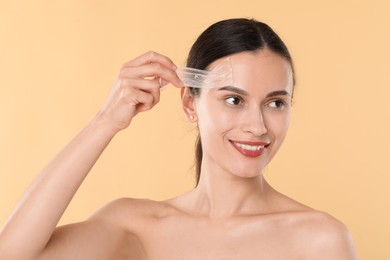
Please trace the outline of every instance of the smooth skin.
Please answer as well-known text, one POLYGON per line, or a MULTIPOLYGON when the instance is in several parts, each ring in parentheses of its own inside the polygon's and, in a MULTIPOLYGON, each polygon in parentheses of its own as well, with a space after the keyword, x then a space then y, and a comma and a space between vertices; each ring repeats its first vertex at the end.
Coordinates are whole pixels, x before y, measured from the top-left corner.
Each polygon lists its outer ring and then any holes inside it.
MULTIPOLYGON (((155 201, 123 198, 109 203, 85 221, 60 227, 56 227, 70 201, 96 161, 115 135, 130 125, 133 117, 154 107, 159 102, 161 86, 170 83, 177 87, 183 86, 175 71, 176 67, 170 59, 158 53, 150 52, 124 64, 104 106, 92 120, 47 166, 28 190, 0 233, 0 259, 83 259, 315 259, 357 259, 349 233, 344 225, 329 215, 309 208, 275 191, 263 178, 262 172, 279 148, 287 132, 290 115, 292 84, 291 68, 286 60, 269 50, 262 50, 257 52, 243 52, 229 57, 235 76, 234 88, 219 87, 202 90, 200 97, 193 97, 186 88, 181 88, 183 108, 190 121, 197 123, 202 140, 204 154, 199 185, 194 190, 170 200, 159 202, 155 201), (269 143, 260 157, 247 157, 233 147, 233 143, 246 141, 265 142, 269 143)), ((208 67, 217 66, 223 60, 217 60, 208 67)))

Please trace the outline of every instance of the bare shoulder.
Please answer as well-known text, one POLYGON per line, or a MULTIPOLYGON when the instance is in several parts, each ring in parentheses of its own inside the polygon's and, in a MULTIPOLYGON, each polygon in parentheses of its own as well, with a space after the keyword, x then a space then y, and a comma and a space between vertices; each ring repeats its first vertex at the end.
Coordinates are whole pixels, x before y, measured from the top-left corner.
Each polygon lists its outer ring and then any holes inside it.
POLYGON ((351 236, 347 227, 339 220, 327 213, 313 209, 294 200, 282 194, 278 193, 278 203, 276 203, 281 206, 274 211, 281 213, 276 215, 280 222, 283 223, 282 227, 289 231, 289 235, 293 242, 295 250, 304 254, 301 258, 306 259, 337 259, 357 259, 351 236))
POLYGON ((107 204, 90 217, 90 219, 102 219, 122 225, 123 229, 124 228, 136 231, 137 227, 142 226, 152 220, 164 217, 166 215, 173 209, 165 203, 151 200, 147 199, 119 198, 107 204))
POLYGON ((304 248, 303 252, 305 252, 305 259, 344 259, 357 259, 351 236, 347 227, 341 222, 329 214, 324 212, 313 210, 308 210, 303 212, 296 227, 296 233, 301 239, 296 239, 298 247, 304 248))
POLYGON ((144 199, 120 198, 108 203, 100 209, 87 220, 86 223, 97 223, 98 227, 104 227, 111 232, 104 233, 105 238, 110 233, 115 232, 109 240, 112 241, 117 241, 116 252, 116 256, 108 259, 146 259, 145 241, 147 241, 147 234, 153 233, 153 229, 157 219, 161 218, 168 214, 170 210, 165 204, 155 201, 144 199), (114 234, 122 234, 120 236, 114 234))

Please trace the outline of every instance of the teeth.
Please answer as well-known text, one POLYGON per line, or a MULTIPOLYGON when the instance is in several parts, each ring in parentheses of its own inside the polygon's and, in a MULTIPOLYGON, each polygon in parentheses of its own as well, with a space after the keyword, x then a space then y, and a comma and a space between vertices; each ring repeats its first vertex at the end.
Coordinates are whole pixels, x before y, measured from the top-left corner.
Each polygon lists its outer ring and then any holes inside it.
POLYGON ((254 146, 249 145, 245 144, 235 143, 237 146, 243 149, 253 151, 257 151, 264 148, 264 145, 254 146))

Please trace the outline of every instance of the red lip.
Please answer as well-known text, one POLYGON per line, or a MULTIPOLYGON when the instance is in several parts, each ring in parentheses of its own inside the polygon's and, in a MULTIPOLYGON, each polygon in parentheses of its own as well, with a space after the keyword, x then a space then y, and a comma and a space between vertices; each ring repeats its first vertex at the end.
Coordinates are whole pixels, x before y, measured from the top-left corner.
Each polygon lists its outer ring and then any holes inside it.
POLYGON ((232 144, 235 149, 245 156, 254 158, 257 157, 261 156, 265 151, 265 150, 269 144, 270 143, 260 142, 242 141, 237 142, 233 141, 231 141, 232 144), (255 151, 244 149, 236 145, 236 143, 244 144, 248 145, 257 146, 264 145, 264 148, 263 148, 259 150, 253 150, 255 151))

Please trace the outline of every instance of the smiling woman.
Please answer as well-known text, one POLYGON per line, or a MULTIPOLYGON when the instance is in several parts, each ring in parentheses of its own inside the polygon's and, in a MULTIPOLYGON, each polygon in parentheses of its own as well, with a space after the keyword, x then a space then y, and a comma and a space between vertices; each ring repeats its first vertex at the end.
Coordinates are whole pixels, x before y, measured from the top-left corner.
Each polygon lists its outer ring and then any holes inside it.
MULTIPOLYGON (((204 164, 205 160, 209 160, 209 149, 213 150, 214 155, 210 155, 212 160, 216 160, 215 156, 221 157, 218 163, 220 167, 226 163, 233 164, 225 168, 233 173, 235 167, 242 167, 240 175, 249 177, 259 175, 278 150, 286 135, 289 123, 290 114, 291 94, 293 89, 291 67, 285 58, 267 49, 263 50, 258 49, 251 52, 245 51, 229 55, 229 60, 231 65, 233 77, 233 86, 222 86, 218 88, 208 88, 204 90, 196 90, 196 104, 193 103, 194 88, 191 94, 183 95, 186 107, 185 111, 198 119, 199 131, 200 135, 198 148, 202 154, 202 161, 197 162, 204 164), (259 157, 251 161, 252 165, 237 163, 247 159, 246 157, 259 157), (244 157, 236 157, 238 150, 244 157)), ((223 58, 215 61, 209 66, 211 70, 221 62, 225 62, 223 58)), ((206 171, 199 166, 200 172, 206 171)))
POLYGON ((191 68, 209 71, 221 68, 228 58, 230 72, 228 81, 214 82, 212 88, 189 88, 183 84, 177 74, 177 68, 169 58, 154 52, 148 52, 124 64, 104 106, 85 128, 51 161, 28 191, 2 230, 0 236, 0 259, 7 259, 352 259, 356 258, 349 232, 343 224, 328 214, 314 210, 274 190, 263 177, 263 171, 279 149, 287 133, 289 125, 294 82, 294 72, 291 57, 285 45, 270 27, 255 20, 243 19, 232 19, 219 22, 211 26, 198 38, 190 52, 187 65, 191 68), (79 187, 100 155, 117 133, 131 125, 131 121, 137 114, 152 109, 160 100, 160 88, 170 82, 180 89, 183 108, 190 121, 197 124, 199 132, 197 151, 197 187, 180 196, 164 201, 154 201, 124 198, 114 201, 83 222, 60 227, 56 227, 61 216, 79 187))

